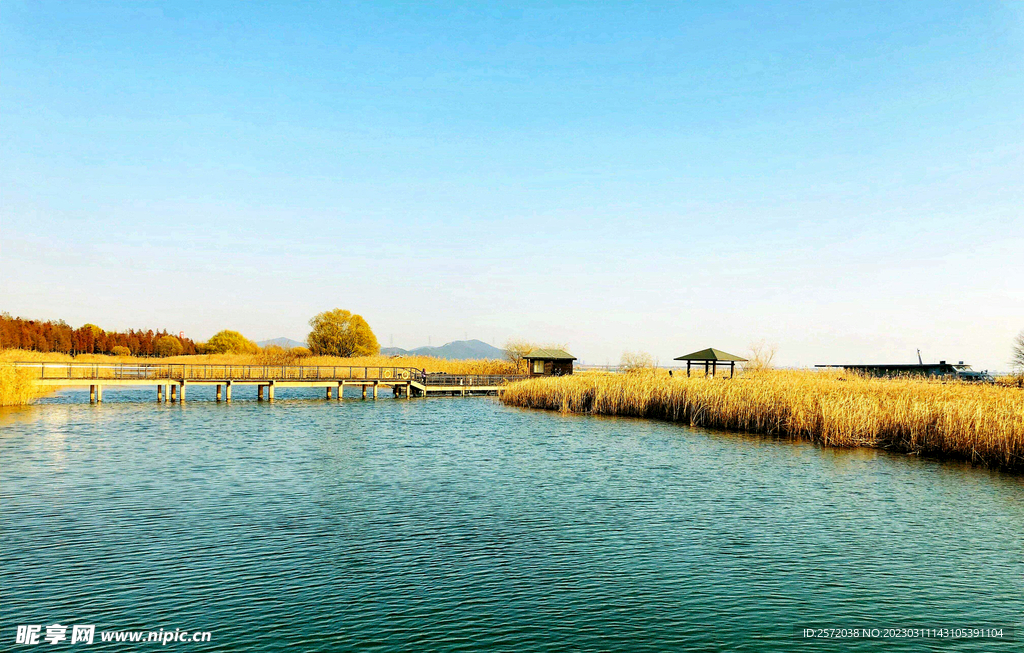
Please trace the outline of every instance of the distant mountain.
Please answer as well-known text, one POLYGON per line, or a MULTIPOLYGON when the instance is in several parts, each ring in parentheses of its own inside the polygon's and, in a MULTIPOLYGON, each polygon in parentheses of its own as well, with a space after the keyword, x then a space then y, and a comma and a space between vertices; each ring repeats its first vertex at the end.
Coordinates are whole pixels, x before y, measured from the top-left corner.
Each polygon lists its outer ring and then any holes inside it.
POLYGON ((286 349, 290 349, 296 347, 305 347, 306 343, 297 341, 284 337, 280 337, 274 339, 262 341, 256 343, 259 347, 278 346, 286 349))
POLYGON ((450 360, 485 359, 496 359, 505 358, 504 350, 492 346, 476 339, 451 342, 439 347, 426 346, 409 350, 393 347, 386 347, 381 349, 381 354, 394 356, 398 355, 429 356, 450 360))

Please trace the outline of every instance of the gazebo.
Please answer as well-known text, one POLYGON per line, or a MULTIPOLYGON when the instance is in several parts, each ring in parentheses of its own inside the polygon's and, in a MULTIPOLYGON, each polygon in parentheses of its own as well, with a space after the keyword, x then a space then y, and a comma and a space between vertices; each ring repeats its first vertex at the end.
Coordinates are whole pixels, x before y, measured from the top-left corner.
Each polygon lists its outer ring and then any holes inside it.
POLYGON ((710 369, 711 375, 714 376, 718 364, 724 364, 728 361, 730 372, 730 379, 734 374, 735 362, 746 362, 746 359, 725 352, 714 348, 708 348, 696 352, 675 358, 674 360, 685 360, 687 364, 687 376, 690 376, 691 366, 694 362, 699 363, 703 362, 705 370, 705 375, 707 375, 710 369))

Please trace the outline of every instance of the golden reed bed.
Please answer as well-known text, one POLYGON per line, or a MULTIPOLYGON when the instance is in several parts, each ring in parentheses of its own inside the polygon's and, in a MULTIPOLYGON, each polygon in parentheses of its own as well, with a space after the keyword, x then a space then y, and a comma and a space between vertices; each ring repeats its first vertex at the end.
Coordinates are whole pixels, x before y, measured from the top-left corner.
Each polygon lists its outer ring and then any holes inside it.
POLYGON ((567 377, 530 380, 512 384, 500 398, 507 405, 567 412, 640 417, 683 422, 690 425, 809 440, 829 446, 846 447, 864 446, 924 455, 964 460, 998 469, 1024 471, 1024 390, 988 385, 905 379, 875 379, 837 372, 767 371, 739 376, 734 379, 673 376, 660 371, 628 374, 585 373, 567 377))
POLYGON ((35 374, 30 371, 16 368, 7 364, 0 363, 0 406, 11 406, 28 404, 42 394, 34 383, 35 374))

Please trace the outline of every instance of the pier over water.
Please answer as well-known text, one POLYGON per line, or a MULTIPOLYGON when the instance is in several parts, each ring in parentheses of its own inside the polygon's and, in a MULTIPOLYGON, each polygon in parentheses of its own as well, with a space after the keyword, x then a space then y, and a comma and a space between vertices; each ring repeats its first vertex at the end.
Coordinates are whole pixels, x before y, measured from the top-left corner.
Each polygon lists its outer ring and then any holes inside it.
POLYGON ((472 375, 432 374, 414 367, 190 364, 144 364, 32 363, 20 362, 14 366, 34 371, 36 385, 49 388, 68 387, 90 387, 90 403, 102 403, 104 388, 155 386, 157 402, 185 402, 187 387, 198 385, 216 386, 216 400, 230 402, 235 386, 255 386, 258 401, 274 401, 275 388, 325 388, 325 399, 342 400, 345 386, 360 386, 363 400, 372 392, 372 398, 377 400, 379 387, 390 388, 394 397, 463 396, 495 395, 509 383, 526 378, 522 375, 472 375))

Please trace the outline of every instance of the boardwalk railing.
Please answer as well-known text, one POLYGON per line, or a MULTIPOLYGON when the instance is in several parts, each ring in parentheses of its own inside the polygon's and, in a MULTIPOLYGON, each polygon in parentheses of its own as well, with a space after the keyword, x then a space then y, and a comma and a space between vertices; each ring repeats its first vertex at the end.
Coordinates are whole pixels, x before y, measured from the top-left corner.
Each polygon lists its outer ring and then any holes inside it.
POLYGON ((426 374, 420 368, 408 367, 262 365, 181 364, 103 364, 81 363, 13 363, 18 367, 36 371, 38 379, 50 381, 72 380, 125 380, 129 381, 162 380, 197 381, 354 381, 365 380, 386 383, 411 381, 429 386, 496 386, 527 378, 522 375, 455 375, 434 373, 426 374))
POLYGON ((527 375, 456 375, 437 373, 426 374, 424 385, 432 387, 442 386, 447 387, 476 386, 498 386, 525 379, 527 375))

